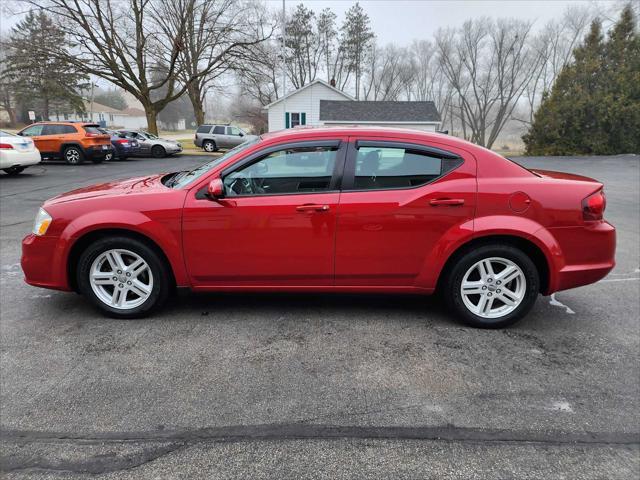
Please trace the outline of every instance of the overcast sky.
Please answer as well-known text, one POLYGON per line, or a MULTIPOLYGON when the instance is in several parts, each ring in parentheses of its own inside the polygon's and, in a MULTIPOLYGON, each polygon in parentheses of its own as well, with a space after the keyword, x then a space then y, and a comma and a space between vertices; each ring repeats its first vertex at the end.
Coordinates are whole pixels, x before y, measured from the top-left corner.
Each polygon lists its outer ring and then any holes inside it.
MULTIPOLYGON (((549 20, 560 17, 569 5, 582 5, 603 9, 619 4, 620 0, 445 0, 359 0, 361 5, 370 17, 372 26, 380 43, 384 44, 392 42, 401 45, 409 44, 414 39, 431 39, 438 28, 458 25, 471 18, 478 18, 483 16, 500 17, 512 17, 536 22, 536 26, 543 25, 549 20)), ((328 6, 338 15, 338 23, 340 25, 345 12, 356 2, 349 0, 285 0, 288 11, 294 9, 297 4, 303 3, 317 13, 328 6)), ((282 0, 267 0, 267 4, 274 9, 282 9, 282 0)))

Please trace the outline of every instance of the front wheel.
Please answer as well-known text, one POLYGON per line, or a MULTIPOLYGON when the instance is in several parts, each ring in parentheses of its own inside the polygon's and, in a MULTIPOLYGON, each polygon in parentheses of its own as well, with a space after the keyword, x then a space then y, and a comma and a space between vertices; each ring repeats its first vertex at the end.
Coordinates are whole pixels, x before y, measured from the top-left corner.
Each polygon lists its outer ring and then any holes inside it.
POLYGON ((471 326, 482 328, 502 328, 513 324, 525 316, 533 307, 539 291, 539 278, 538 271, 531 258, 518 248, 505 244, 485 245, 470 251, 460 257, 451 268, 444 283, 444 296, 449 307, 456 312, 461 319, 471 326))
POLYGON ((89 300, 110 317, 127 319, 143 317, 162 305, 168 296, 169 288, 169 276, 166 264, 155 251, 144 243, 128 237, 112 237, 101 239, 89 246, 81 255, 77 267, 78 288, 89 300))
POLYGON ((163 146, 157 145, 152 148, 151 152, 153 157, 158 158, 162 158, 166 156, 166 151, 163 146))
POLYGON ((113 160, 114 156, 114 154, 110 152, 106 154, 105 153, 104 161, 108 162, 109 161, 113 160))

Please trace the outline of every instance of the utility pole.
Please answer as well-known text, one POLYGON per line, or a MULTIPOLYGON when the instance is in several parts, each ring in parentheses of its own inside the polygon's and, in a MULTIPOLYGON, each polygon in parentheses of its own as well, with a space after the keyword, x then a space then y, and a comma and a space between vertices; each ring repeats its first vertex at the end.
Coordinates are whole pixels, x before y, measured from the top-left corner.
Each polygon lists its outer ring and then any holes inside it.
POLYGON ((281 32, 282 40, 281 49, 282 71, 282 85, 283 105, 283 109, 285 117, 285 129, 287 128, 286 121, 287 116, 286 103, 286 98, 284 98, 286 95, 286 44, 285 40, 286 34, 286 15, 285 0, 282 0, 282 11, 281 32))
POLYGON ((94 96, 94 88, 95 84, 92 80, 91 82, 91 91, 90 104, 90 108, 89 121, 92 122, 93 122, 93 116, 94 96))

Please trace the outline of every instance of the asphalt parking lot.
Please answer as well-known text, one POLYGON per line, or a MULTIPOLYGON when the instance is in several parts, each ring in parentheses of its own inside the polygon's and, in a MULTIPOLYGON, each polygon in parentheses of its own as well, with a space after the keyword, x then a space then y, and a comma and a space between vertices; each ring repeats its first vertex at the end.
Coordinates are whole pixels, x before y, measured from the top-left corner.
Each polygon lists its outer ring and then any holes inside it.
POLYGON ((618 230, 617 268, 598 284, 540 298, 529 317, 509 330, 482 331, 458 325, 436 299, 396 296, 312 295, 191 295, 173 301, 155 317, 137 321, 114 321, 98 315, 80 295, 37 289, 24 284, 20 267, 20 240, 29 231, 41 201, 64 191, 101 181, 163 171, 184 170, 208 160, 201 156, 78 165, 48 164, 31 168, 16 178, 0 174, 0 337, 0 425, 2 437, 2 467, 6 478, 78 478, 90 475, 112 479, 205 478, 637 478, 640 474, 640 375, 638 367, 640 340, 640 156, 581 158, 521 158, 523 165, 584 174, 604 181, 608 200, 606 217, 618 230))

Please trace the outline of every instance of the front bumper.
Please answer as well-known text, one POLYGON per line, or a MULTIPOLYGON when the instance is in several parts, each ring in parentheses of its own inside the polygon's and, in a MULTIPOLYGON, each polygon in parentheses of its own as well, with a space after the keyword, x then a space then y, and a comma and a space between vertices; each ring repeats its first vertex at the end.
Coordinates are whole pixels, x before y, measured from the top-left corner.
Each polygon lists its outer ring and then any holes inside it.
POLYGON ((22 240, 22 247, 21 266, 25 276, 25 281, 30 285, 45 288, 68 291, 71 290, 68 284, 66 266, 62 260, 63 255, 61 243, 58 237, 44 236, 37 236, 33 234, 29 234, 22 240))
POLYGON ((615 227, 605 221, 578 227, 566 227, 550 229, 550 233, 554 236, 561 248, 564 259, 564 263, 559 269, 550 284, 549 293, 578 287, 594 283, 605 277, 615 266, 616 232, 615 227))

